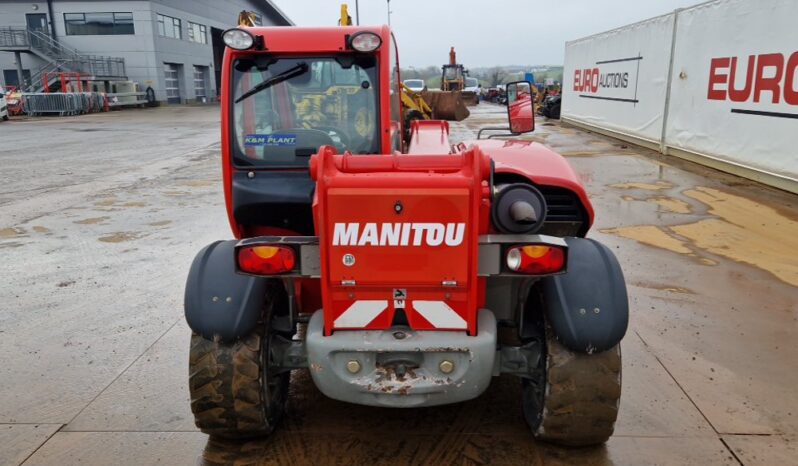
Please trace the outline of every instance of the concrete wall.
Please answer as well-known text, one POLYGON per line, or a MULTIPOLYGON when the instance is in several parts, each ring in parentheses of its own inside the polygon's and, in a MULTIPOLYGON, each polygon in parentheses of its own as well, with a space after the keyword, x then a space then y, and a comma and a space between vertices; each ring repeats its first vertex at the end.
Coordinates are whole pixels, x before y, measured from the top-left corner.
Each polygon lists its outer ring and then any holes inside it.
MULTIPOLYGON (((82 1, 61 1, 53 2, 56 36, 63 44, 88 54, 120 57, 125 59, 126 72, 129 79, 139 83, 142 88, 153 87, 158 100, 166 101, 164 69, 164 62, 182 65, 180 88, 181 101, 195 101, 193 70, 194 65, 207 67, 206 94, 210 97, 216 96, 211 28, 224 30, 236 25, 239 12, 243 10, 255 11, 261 14, 264 27, 282 22, 282 18, 276 17, 266 2, 250 0, 159 0, 145 1, 141 0, 99 1, 86 0, 82 1), (88 35, 84 36, 66 35, 63 13, 82 13, 87 12, 133 12, 135 35, 88 35), (157 13, 181 19, 181 40, 158 36, 157 32, 157 13), (207 29, 208 44, 200 44, 188 40, 188 21, 205 25, 207 29)), ((25 26, 25 13, 48 13, 46 2, 4 0, 0 9, 0 26, 25 26), (38 5, 38 10, 33 11, 33 5, 38 5)), ((34 56, 23 54, 23 66, 34 71, 45 63, 34 56)), ((13 53, 0 52, 0 69, 15 69, 13 53)))

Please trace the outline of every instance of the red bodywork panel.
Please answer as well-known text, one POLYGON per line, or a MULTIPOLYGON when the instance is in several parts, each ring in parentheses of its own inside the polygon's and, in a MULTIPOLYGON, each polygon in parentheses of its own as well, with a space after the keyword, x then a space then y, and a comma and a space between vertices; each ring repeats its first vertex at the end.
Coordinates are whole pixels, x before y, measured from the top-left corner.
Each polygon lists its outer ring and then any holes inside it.
POLYGON ((455 155, 401 155, 370 157, 335 154, 333 148, 325 147, 311 159, 311 174, 317 185, 313 208, 320 245, 323 307, 325 311, 325 331, 348 329, 386 329, 390 327, 397 309, 403 309, 412 328, 420 330, 465 330, 475 335, 479 294, 477 280, 478 236, 486 232, 488 226, 480 220, 488 204, 489 159, 477 148, 455 155))
POLYGON ((541 144, 533 141, 487 139, 465 141, 460 147, 479 146, 494 162, 496 174, 510 174, 523 177, 540 186, 549 186, 565 188, 576 194, 587 212, 589 225, 593 224, 594 210, 581 181, 570 165, 564 157, 541 144))
POLYGON ((431 120, 413 120, 411 123, 411 138, 408 150, 408 154, 447 154, 452 153, 449 140, 449 125, 447 121, 431 120))

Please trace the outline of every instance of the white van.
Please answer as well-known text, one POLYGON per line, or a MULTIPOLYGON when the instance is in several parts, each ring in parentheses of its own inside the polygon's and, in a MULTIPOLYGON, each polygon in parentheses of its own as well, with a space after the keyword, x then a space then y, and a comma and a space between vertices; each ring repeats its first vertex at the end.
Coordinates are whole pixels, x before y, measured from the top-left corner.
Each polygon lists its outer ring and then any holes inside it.
POLYGON ((426 85, 423 79, 407 79, 402 82, 406 86, 412 91, 416 92, 420 92, 426 90, 426 85))
POLYGON ((465 84, 464 91, 469 92, 473 92, 479 95, 481 88, 478 79, 470 77, 465 77, 465 84))

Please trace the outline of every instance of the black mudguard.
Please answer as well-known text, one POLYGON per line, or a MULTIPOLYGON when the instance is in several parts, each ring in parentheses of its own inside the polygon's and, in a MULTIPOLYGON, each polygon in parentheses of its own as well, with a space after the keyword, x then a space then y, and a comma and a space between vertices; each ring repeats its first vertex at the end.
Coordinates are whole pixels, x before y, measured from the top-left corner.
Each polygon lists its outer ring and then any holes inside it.
POLYGON ((558 341, 572 351, 583 353, 594 353, 608 350, 620 342, 626 332, 629 318, 629 309, 627 291, 622 271, 618 262, 614 255, 607 247, 592 239, 578 238, 564 238, 568 245, 567 270, 565 274, 546 277, 539 284, 543 297, 543 302, 547 320, 558 341))
POLYGON ((247 335, 253 330, 261 316, 267 289, 268 280, 264 278, 240 274, 236 272, 234 245, 238 242, 236 240, 214 242, 201 250, 192 263, 186 285, 184 303, 185 314, 188 325, 195 332, 208 339, 218 338, 225 342, 230 342, 247 335))

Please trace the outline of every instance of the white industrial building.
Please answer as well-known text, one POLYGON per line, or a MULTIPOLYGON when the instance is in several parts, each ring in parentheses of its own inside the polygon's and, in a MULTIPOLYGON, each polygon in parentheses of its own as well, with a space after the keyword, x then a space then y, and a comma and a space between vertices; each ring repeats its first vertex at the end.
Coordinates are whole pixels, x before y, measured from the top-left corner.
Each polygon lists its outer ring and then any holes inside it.
POLYGON ((220 37, 223 31, 236 25, 240 11, 253 11, 261 25, 292 25, 292 21, 269 0, 214 0, 86 1, 56 0, 44 1, 0 0, 0 85, 22 86, 37 92, 46 85, 57 87, 61 72, 80 73, 80 79, 88 83, 90 90, 112 91, 118 81, 132 81, 138 83, 141 90, 152 87, 158 100, 172 103, 213 100, 220 86, 220 68, 224 46, 220 37))

